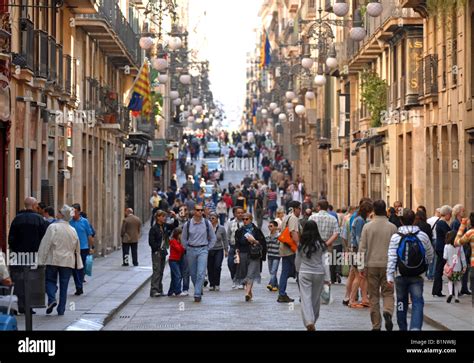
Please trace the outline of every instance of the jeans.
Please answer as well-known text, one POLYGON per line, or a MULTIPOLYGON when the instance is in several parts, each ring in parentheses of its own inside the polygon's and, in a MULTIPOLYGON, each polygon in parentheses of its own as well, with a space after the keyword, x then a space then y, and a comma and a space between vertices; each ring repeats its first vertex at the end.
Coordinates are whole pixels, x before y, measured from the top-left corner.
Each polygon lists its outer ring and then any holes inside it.
POLYGON ((277 274, 280 261, 280 257, 268 257, 268 266, 269 272, 271 277, 269 283, 272 287, 278 287, 278 283, 277 274))
POLYGON ((168 292, 168 296, 171 296, 173 294, 179 295, 182 291, 181 290, 181 284, 182 280, 181 269, 180 267, 182 259, 179 261, 169 261, 169 265, 171 273, 171 279, 170 286, 168 292))
POLYGON ((436 264, 436 262, 437 258, 438 258, 436 254, 435 254, 432 262, 429 264, 428 269, 426 275, 428 280, 433 280, 434 276, 434 272, 436 264))
POLYGON ((249 199, 247 204, 248 208, 248 212, 252 214, 253 212, 253 208, 255 200, 253 200, 249 199))
POLYGON ((165 254, 160 250, 156 252, 152 252, 152 274, 151 281, 150 296, 151 296, 157 293, 162 295, 163 291, 163 286, 162 282, 164 269, 165 268, 166 258, 165 254))
POLYGON ((58 288, 57 284, 58 276, 59 274, 59 301, 57 309, 59 315, 63 315, 66 309, 67 293, 69 281, 72 274, 73 269, 72 268, 57 266, 47 265, 45 273, 45 285, 46 291, 48 298, 48 305, 49 305, 56 301, 56 295, 58 288))
POLYGON ((231 246, 230 245, 229 249, 227 261, 229 270, 231 275, 231 279, 234 280, 234 279, 236 272, 237 267, 234 262, 235 251, 235 247, 231 246))
POLYGON ((278 207, 277 204, 276 200, 271 200, 269 201, 268 202, 268 208, 270 216, 270 220, 273 220, 274 218, 275 213, 278 207))
POLYGON ((208 250, 207 245, 203 247, 197 247, 199 248, 189 247, 186 251, 186 255, 190 273, 190 276, 194 286, 194 297, 201 297, 203 285, 205 278, 208 256, 208 250))
MULTIPOLYGON (((74 269, 73 272, 73 276, 76 288, 76 290, 82 290, 83 288, 84 274, 85 271, 83 267, 82 269, 74 269)), ((84 267, 86 263, 86 258, 89 254, 89 249, 81 249, 80 252, 81 257, 83 265, 84 267)))
POLYGON ((190 275, 189 268, 186 256, 187 255, 183 255, 180 266, 183 286, 182 287, 182 291, 188 291, 189 289, 190 279, 190 275))
POLYGON ((227 215, 225 214, 219 214, 219 223, 223 226, 224 226, 226 221, 227 215))
POLYGON ((410 326, 410 330, 421 330, 423 322, 423 309, 424 305, 423 292, 423 285, 424 281, 421 276, 411 277, 398 276, 395 281, 395 285, 397 298, 397 321, 400 331, 406 331, 407 329, 408 295, 410 294, 412 305, 411 319, 410 326))
POLYGON ((123 264, 125 265, 129 265, 130 261, 130 257, 129 252, 131 248, 132 260, 134 266, 138 266, 137 250, 138 244, 139 243, 124 243, 122 244, 123 258, 123 264))
POLYGON ((286 291, 287 283, 288 278, 294 274, 295 266, 295 254, 291 255, 282 257, 282 269, 280 277, 279 295, 281 296, 285 296, 286 295, 286 291))
POLYGON ((221 273, 221 269, 222 263, 224 256, 224 249, 218 250, 210 250, 208 255, 207 268, 210 287, 220 286, 221 273))

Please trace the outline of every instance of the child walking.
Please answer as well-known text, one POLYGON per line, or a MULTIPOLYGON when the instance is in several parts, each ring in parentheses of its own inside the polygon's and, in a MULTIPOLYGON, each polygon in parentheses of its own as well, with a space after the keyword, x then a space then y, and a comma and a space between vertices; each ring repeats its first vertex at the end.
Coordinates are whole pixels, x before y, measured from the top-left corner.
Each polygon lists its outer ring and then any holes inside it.
POLYGON ((169 263, 171 274, 171 280, 169 289, 168 296, 185 296, 182 291, 181 287, 183 278, 181 273, 183 264, 184 258, 183 258, 185 250, 181 243, 181 235, 182 231, 180 227, 173 230, 172 237, 170 241, 170 252, 169 263))
MULTIPOLYGON (((450 231, 446 237, 446 243, 444 249, 443 258, 447 261, 446 263, 452 271, 451 273, 447 275, 448 281, 448 294, 447 303, 450 303, 454 295, 455 298, 455 302, 458 303, 460 302, 458 298, 459 294, 459 282, 467 267, 465 255, 463 247, 459 246, 455 247, 454 244, 457 232, 455 231, 450 231)), ((445 271, 446 273, 446 266, 445 271)))

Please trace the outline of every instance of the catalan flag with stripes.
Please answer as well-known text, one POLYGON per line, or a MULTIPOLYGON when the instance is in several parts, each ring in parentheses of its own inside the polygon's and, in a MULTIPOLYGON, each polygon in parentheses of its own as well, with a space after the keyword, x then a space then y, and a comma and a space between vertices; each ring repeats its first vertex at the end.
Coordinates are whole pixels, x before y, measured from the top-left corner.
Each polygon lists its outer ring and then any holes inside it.
POLYGON ((267 33, 264 29, 262 36, 260 55, 261 60, 260 61, 260 68, 262 69, 269 65, 271 61, 271 48, 270 41, 268 37, 267 33))
POLYGON ((135 82, 133 89, 132 94, 128 108, 135 114, 137 115, 141 112, 142 115, 147 116, 152 113, 151 84, 150 83, 150 73, 149 64, 146 59, 135 82))

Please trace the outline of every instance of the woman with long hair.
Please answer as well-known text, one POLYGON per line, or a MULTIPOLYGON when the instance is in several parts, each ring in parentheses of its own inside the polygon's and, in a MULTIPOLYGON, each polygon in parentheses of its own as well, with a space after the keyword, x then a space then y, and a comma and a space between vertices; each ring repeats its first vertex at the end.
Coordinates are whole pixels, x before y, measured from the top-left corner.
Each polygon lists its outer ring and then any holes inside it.
POLYGON ((301 308, 304 325, 308 331, 314 331, 316 322, 319 317, 320 305, 320 297, 325 283, 329 285, 330 279, 327 266, 326 255, 327 247, 320 235, 318 227, 315 221, 309 220, 305 225, 299 243, 295 262, 298 273, 301 299, 301 308))

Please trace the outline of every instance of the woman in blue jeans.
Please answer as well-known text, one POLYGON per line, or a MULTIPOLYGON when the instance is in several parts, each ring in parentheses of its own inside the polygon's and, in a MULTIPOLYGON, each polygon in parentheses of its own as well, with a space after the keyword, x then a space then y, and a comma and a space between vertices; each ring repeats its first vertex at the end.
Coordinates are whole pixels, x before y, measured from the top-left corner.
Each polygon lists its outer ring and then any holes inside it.
POLYGON ((68 284, 74 268, 82 269, 83 267, 80 251, 80 242, 76 230, 68 224, 72 217, 73 209, 65 204, 58 213, 56 222, 48 226, 48 227, 39 247, 38 254, 38 265, 46 265, 45 281, 46 279, 46 291, 48 298, 48 304, 46 312, 49 315, 57 305, 58 315, 64 315, 66 307, 68 284), (59 278, 59 305, 57 301, 56 296, 58 288, 58 276, 59 278))

